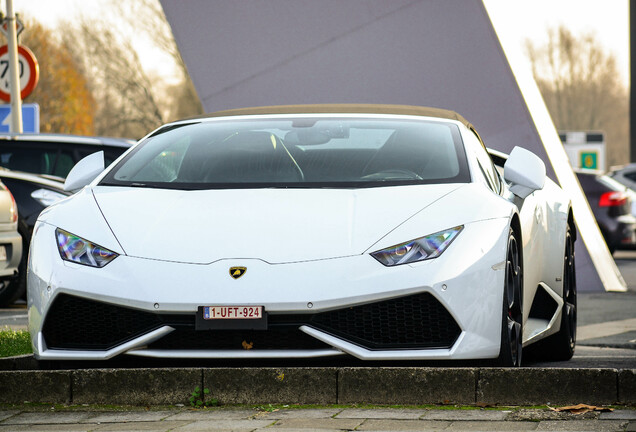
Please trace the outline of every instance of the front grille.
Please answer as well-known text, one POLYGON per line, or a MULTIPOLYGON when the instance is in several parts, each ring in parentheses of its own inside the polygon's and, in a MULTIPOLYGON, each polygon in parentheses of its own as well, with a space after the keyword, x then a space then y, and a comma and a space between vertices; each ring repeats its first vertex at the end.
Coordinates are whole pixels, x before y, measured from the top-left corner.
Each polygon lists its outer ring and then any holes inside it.
POLYGON ((439 348, 450 348, 461 332, 459 326, 442 304, 433 296, 427 292, 415 295, 407 296, 349 308, 336 310, 315 315, 311 320, 310 324, 314 327, 369 349, 439 348))
POLYGON ((46 318, 43 329, 45 340, 49 348, 56 348, 104 350, 116 346, 161 326, 162 322, 157 314, 122 307, 68 295, 63 294, 56 297, 46 318))
POLYGON ((43 330, 45 340, 49 348, 68 349, 101 350, 110 349, 164 325, 173 326, 176 330, 150 345, 154 349, 178 349, 241 350, 246 343, 256 350, 303 350, 328 348, 328 346, 299 330, 300 325, 310 326, 368 349, 450 348, 462 331, 446 309, 429 292, 314 314, 290 315, 268 315, 269 327, 267 331, 251 330, 195 330, 195 315, 169 315, 152 313, 62 294, 56 298, 46 318, 43 330))

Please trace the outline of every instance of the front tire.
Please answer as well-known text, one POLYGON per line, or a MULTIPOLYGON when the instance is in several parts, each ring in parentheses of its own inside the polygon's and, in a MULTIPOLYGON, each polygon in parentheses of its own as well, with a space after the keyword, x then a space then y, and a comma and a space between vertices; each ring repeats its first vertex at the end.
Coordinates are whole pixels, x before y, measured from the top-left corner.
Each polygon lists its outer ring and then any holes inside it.
POLYGON ((501 345, 498 361, 499 364, 506 367, 521 367, 522 351, 523 317, 522 297, 523 299, 523 266, 520 245, 514 230, 510 228, 507 249, 503 299, 502 322, 501 345))

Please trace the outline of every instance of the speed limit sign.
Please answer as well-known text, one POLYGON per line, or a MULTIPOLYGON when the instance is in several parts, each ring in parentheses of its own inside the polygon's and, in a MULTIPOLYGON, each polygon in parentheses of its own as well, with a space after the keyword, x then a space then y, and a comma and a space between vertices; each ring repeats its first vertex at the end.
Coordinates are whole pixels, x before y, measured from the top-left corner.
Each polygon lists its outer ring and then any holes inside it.
MULTIPOLYGON (((22 99, 26 98, 33 90, 37 84, 39 77, 39 67, 36 59, 33 53, 27 48, 23 46, 18 46, 18 56, 21 96, 22 99)), ((11 94, 9 72, 9 63, 8 46, 4 45, 0 47, 0 98, 6 102, 10 102, 11 98, 11 94)))

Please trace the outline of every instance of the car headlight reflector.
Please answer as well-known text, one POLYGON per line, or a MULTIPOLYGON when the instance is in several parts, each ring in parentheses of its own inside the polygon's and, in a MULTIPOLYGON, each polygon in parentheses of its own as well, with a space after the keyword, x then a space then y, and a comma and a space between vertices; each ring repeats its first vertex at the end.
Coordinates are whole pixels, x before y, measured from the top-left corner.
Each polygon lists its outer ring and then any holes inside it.
POLYGON ((422 237, 403 243, 378 251, 371 253, 372 256, 385 266, 392 266, 411 263, 435 258, 441 255, 461 231, 464 225, 462 225, 422 237))
POLYGON ((61 229, 56 228, 56 237, 58 249, 63 260, 79 264, 100 268, 106 265, 118 256, 118 254, 89 241, 61 229))

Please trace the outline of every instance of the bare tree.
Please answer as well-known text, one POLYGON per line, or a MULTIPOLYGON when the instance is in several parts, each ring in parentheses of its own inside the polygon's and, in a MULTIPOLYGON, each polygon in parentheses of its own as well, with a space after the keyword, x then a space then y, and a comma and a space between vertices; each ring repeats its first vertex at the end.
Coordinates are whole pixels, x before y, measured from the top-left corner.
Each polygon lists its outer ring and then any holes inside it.
POLYGON ((138 55, 128 40, 118 37, 105 21, 101 21, 82 19, 77 30, 67 33, 65 45, 69 51, 74 53, 75 59, 81 59, 86 76, 90 77, 90 87, 96 102, 95 130, 98 135, 119 136, 138 138, 165 122, 160 103, 153 92, 151 80, 145 72, 138 55))
POLYGON ((629 162, 629 153, 628 92, 622 83, 614 55, 605 52, 591 33, 577 38, 566 28, 562 26, 548 31, 548 43, 544 46, 536 46, 527 40, 526 49, 532 66, 533 74, 556 126, 560 130, 599 130, 605 132, 608 166, 629 162))
POLYGON ((38 103, 40 107, 40 128, 42 132, 68 133, 92 135, 94 131, 94 100, 89 87, 88 81, 81 66, 60 44, 54 36, 53 32, 45 28, 36 21, 27 19, 20 43, 25 45, 33 51, 40 65, 40 75, 39 82, 34 91, 25 101, 38 103))
POLYGON ((64 46, 77 63, 81 65, 84 74, 89 80, 88 86, 95 101, 95 134, 139 138, 165 122, 201 114, 203 109, 177 47, 170 28, 158 0, 138 0, 127 2, 104 0, 103 4, 109 5, 102 16, 90 18, 85 17, 70 23, 63 23, 60 27, 64 46), (132 41, 145 40, 166 54, 173 64, 166 68, 176 70, 176 77, 148 73, 148 69, 142 62, 132 41))
POLYGON ((179 78, 178 83, 171 86, 169 94, 172 95, 171 108, 168 114, 170 120, 198 115, 204 113, 203 108, 190 77, 186 66, 176 44, 172 31, 158 0, 140 0, 125 2, 111 0, 114 8, 122 19, 127 22, 129 28, 142 33, 152 40, 154 44, 173 59, 179 78))

